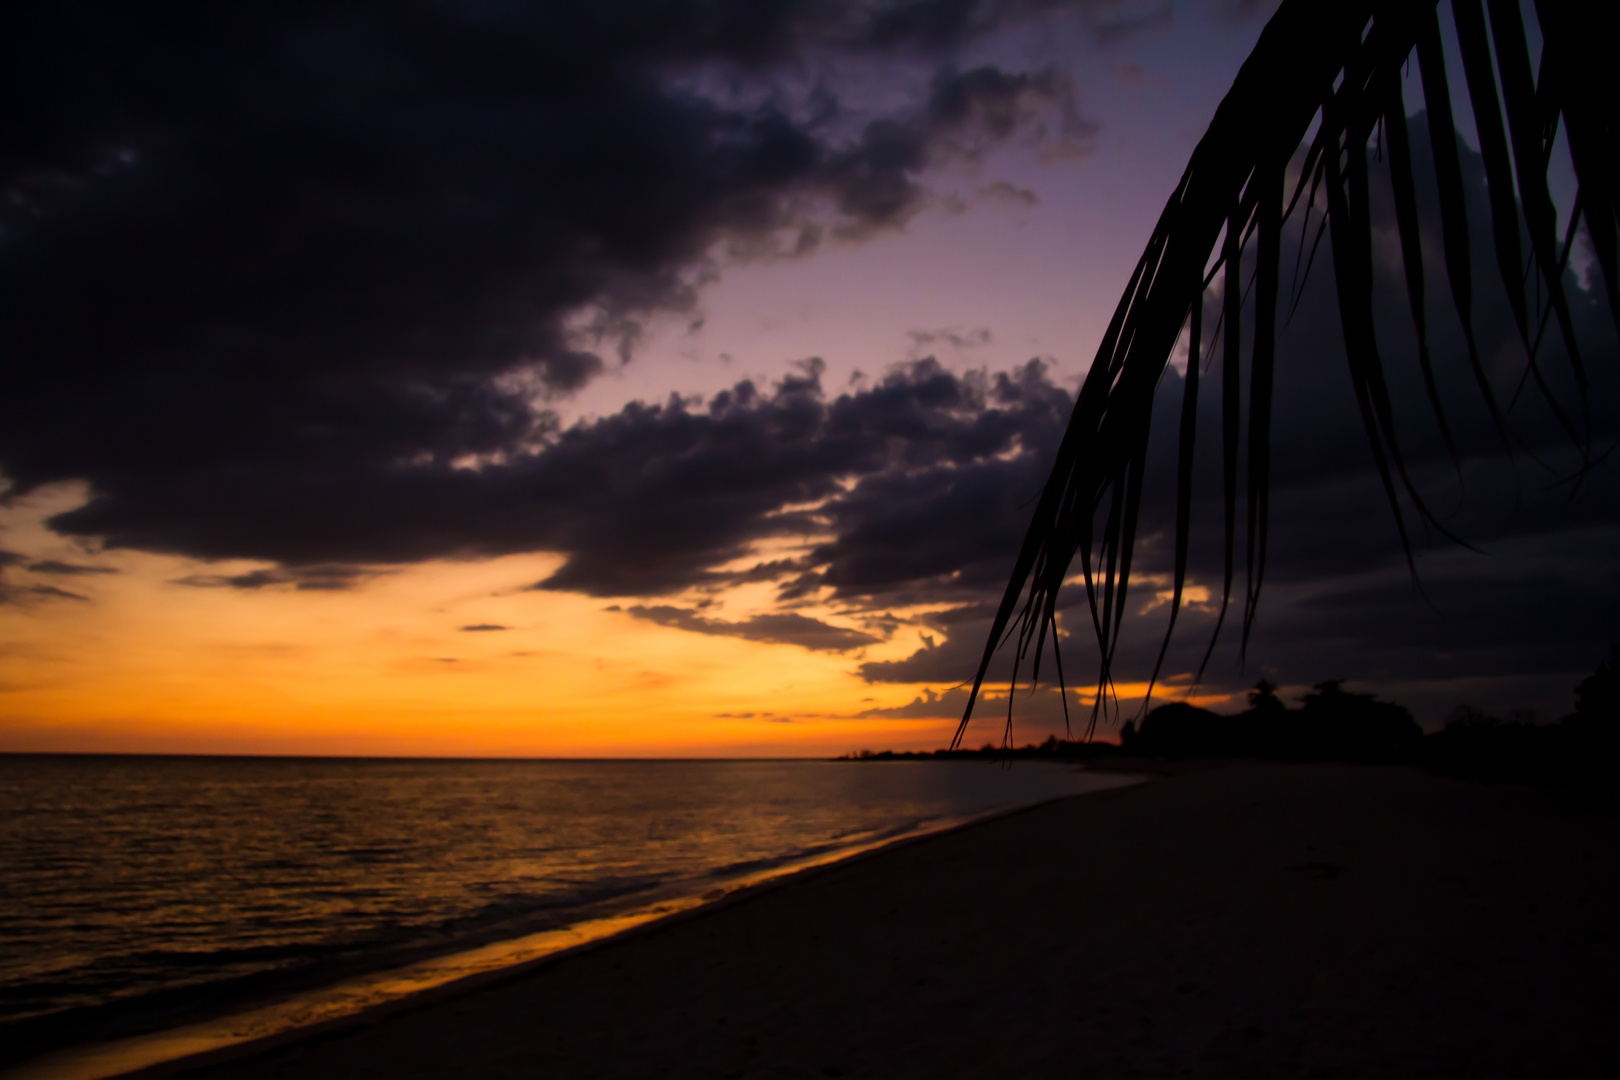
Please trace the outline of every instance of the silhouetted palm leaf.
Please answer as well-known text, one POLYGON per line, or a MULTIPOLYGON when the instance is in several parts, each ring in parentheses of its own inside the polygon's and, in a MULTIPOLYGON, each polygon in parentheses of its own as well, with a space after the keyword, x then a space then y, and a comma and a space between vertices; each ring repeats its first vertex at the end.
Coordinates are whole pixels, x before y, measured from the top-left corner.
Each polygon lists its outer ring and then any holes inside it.
MULTIPOLYGON (((1447 275, 1478 389, 1504 443, 1509 429, 1475 347, 1466 203, 1441 34, 1441 6, 1433 0, 1284 0, 1222 102, 1151 235, 1089 371, 995 619, 955 742, 959 745, 996 648, 1016 637, 1014 668, 1031 653, 1035 680, 1047 631, 1056 636, 1056 598, 1077 556, 1101 657, 1090 735, 1109 692, 1129 582, 1155 389, 1189 319, 1191 344, 1179 438, 1173 590, 1166 647, 1183 599, 1190 539, 1191 490, 1204 291, 1216 273, 1224 273, 1222 421, 1225 569, 1220 610, 1210 651, 1225 621, 1234 583, 1241 425, 1240 332, 1245 247, 1252 251, 1255 332, 1250 357, 1242 644, 1247 647, 1264 576, 1269 505, 1269 437, 1283 222, 1304 203, 1303 238, 1320 192, 1326 199, 1324 227, 1330 237, 1338 307, 1357 406, 1410 566, 1413 553, 1401 496, 1425 524, 1448 536, 1413 485, 1395 428, 1390 393, 1374 335, 1372 233, 1367 148, 1376 130, 1387 142, 1398 230, 1424 388, 1454 462, 1458 460, 1430 363, 1418 211, 1402 94, 1402 68, 1416 54, 1429 118, 1447 275), (1287 169, 1305 146, 1294 194, 1285 201, 1287 169)), ((1533 71, 1519 0, 1449 0, 1488 186, 1496 258, 1531 380, 1587 461, 1588 431, 1555 396, 1540 363, 1541 345, 1550 320, 1556 320, 1584 408, 1587 381, 1563 283, 1577 220, 1586 223, 1616 322, 1620 325, 1620 161, 1614 86, 1602 77, 1607 37, 1593 32, 1577 0, 1537 0, 1534 13, 1544 42, 1539 76, 1533 71), (1560 122, 1564 126, 1578 187, 1566 236, 1558 237, 1547 172, 1560 122), (1522 227, 1538 281, 1529 301, 1522 227)), ((1165 661, 1162 647, 1148 691, 1165 661)))

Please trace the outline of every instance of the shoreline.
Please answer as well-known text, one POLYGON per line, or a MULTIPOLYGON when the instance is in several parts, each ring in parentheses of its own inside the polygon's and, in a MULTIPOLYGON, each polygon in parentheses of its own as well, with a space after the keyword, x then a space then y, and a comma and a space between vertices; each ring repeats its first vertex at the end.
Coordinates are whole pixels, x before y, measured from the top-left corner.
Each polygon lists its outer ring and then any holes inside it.
POLYGON ((822 868, 499 978, 341 1029, 167 1070, 200 1080, 565 1076, 606 1078, 1015 1077, 1229 1076, 1570 1077, 1613 1075, 1620 1063, 1620 1034, 1611 1021, 1619 1002, 1620 938, 1612 923, 1620 898, 1620 804, 1611 795, 1448 780, 1401 767, 1255 764, 1179 771, 1168 780, 1052 802, 822 868))
POLYGON ((364 973, 177 1026, 49 1052, 0 1071, 0 1080, 116 1080, 127 1077, 157 1078, 261 1053, 287 1044, 320 1037, 455 998, 526 974, 552 963, 723 908, 827 869, 881 854, 946 833, 971 828, 1057 801, 1106 793, 1141 782, 1147 777, 1114 769, 1087 771, 1104 783, 1094 789, 966 816, 939 819, 898 834, 887 833, 845 845, 829 846, 758 869, 697 877, 681 884, 704 891, 663 891, 621 910, 542 931, 487 942, 394 967, 364 973))

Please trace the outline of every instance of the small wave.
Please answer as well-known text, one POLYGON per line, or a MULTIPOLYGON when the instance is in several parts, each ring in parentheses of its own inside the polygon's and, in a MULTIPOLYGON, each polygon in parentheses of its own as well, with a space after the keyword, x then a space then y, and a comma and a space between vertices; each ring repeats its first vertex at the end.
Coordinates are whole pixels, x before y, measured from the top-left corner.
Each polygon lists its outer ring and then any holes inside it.
POLYGON ((894 840, 923 830, 938 824, 945 820, 937 816, 925 816, 895 822, 883 827, 864 827, 841 832, 827 842, 798 848, 783 853, 727 863, 706 871, 702 876, 710 879, 743 876, 766 872, 799 863, 815 860, 827 855, 894 840))
POLYGON ((145 967, 188 968, 218 968, 230 965, 265 964, 317 960, 341 950, 337 946, 307 943, 299 943, 191 950, 157 949, 135 954, 127 959, 130 964, 145 967))
POLYGON ((795 849, 779 855, 755 858, 728 863, 710 869, 700 876, 709 879, 728 878, 772 870, 798 862, 811 859, 852 846, 851 842, 833 842, 795 849))

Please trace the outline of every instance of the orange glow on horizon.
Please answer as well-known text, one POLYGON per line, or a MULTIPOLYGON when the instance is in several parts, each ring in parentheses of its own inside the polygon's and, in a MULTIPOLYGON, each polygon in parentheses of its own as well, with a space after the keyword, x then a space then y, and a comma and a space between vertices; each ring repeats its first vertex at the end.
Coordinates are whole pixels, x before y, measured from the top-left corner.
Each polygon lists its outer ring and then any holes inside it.
MULTIPOLYGON (((0 751, 211 753, 485 757, 830 756, 858 749, 935 749, 954 735, 960 696, 947 701, 940 685, 868 684, 855 673, 859 661, 903 659, 921 645, 917 631, 904 627, 887 641, 852 652, 822 652, 658 626, 592 597, 530 589, 558 565, 556 556, 527 555, 476 561, 423 563, 380 573, 349 590, 243 589, 182 584, 187 577, 246 573, 254 564, 212 564, 134 551, 81 551, 45 529, 42 521, 83 496, 61 489, 21 499, 1 514, 3 546, 32 560, 50 559, 98 568, 51 585, 82 599, 37 592, 0 605, 0 751), (910 706, 906 717, 869 715, 910 706)), ((972 745, 1000 740, 1004 690, 985 701, 985 723, 969 733, 972 745)), ((709 610, 717 617, 743 618, 747 590, 735 590, 709 610)), ((1025 721, 1014 731, 1020 742, 1044 739, 1049 729, 1025 721)), ((849 626, 832 610, 806 613, 849 626)))

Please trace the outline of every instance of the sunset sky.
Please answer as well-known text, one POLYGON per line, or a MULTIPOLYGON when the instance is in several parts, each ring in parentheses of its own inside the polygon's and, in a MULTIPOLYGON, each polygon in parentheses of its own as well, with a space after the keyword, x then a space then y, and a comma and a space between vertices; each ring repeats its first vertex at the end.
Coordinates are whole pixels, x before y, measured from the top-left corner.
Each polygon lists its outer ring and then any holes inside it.
MULTIPOLYGON (((2 17, 0 71, 23 115, 0 146, 0 485, 0 751, 580 756, 795 755, 941 746, 953 731, 986 629, 1078 386, 1155 218, 1273 5, 1235 0, 622 1, 602 4, 436 4, 226 5, 161 20, 123 2, 40 4, 2 17)), ((1493 442, 1451 326, 1435 331, 1463 457, 1460 475, 1436 440, 1411 363, 1395 380, 1419 480, 1448 525, 1482 551, 1422 536, 1414 589, 1351 400, 1324 258, 1281 338, 1272 570, 1246 661, 1228 637, 1196 698, 1222 708, 1263 675, 1292 693, 1333 677, 1405 702, 1431 728, 1458 703, 1558 717, 1620 632, 1620 500, 1613 459, 1571 486, 1570 452, 1530 394, 1516 406, 1516 454, 1493 442)), ((1121 695, 1132 710, 1162 633, 1171 425, 1159 422, 1121 695)), ((1167 685, 1185 693, 1212 624, 1219 552, 1200 551, 1167 685)), ((1070 607, 1064 657, 1073 708, 1087 710, 1094 656, 1083 608, 1070 607)), ((1612 323, 1589 400, 1598 446, 1619 432, 1612 323)), ((1483 288, 1481 340, 1508 397, 1518 376, 1507 325, 1483 288)), ((1019 743, 1063 729, 1049 691, 1018 703, 1019 743)), ((1398 273, 1378 309, 1398 365, 1409 320, 1398 273)), ((999 738, 1006 700, 996 692, 969 742, 999 738)), ((1609 317, 1596 287, 1576 294, 1578 319, 1609 317)), ((1164 409, 1179 408, 1180 372, 1162 385, 1164 409)))

